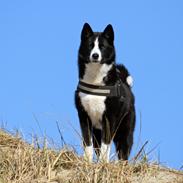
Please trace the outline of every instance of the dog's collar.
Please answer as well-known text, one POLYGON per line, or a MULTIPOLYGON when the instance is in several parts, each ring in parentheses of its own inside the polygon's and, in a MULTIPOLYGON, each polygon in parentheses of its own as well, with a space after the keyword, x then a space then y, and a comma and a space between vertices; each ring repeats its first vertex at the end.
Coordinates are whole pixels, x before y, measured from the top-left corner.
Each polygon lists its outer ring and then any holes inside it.
POLYGON ((77 88, 77 92, 78 91, 88 94, 100 96, 118 97, 122 97, 122 96, 124 97, 125 96, 125 92, 124 85, 121 81, 117 82, 115 85, 111 86, 93 85, 93 84, 86 83, 82 81, 79 81, 77 88))

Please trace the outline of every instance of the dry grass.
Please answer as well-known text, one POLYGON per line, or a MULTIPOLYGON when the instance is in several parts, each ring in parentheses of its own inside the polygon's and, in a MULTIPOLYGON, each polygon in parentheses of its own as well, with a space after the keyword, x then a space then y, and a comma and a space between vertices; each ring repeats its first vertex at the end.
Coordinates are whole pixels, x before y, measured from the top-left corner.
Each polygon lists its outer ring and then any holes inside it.
POLYGON ((183 172, 167 169, 169 168, 164 168, 158 165, 148 163, 145 161, 135 162, 135 161, 128 163, 123 161, 113 162, 107 164, 103 163, 93 163, 91 164, 86 162, 73 151, 64 148, 59 151, 52 149, 47 148, 45 144, 43 148, 39 148, 37 142, 35 142, 31 145, 23 141, 20 137, 12 135, 0 129, 0 183, 45 183, 49 182, 54 183, 84 183, 88 182, 95 183, 183 183, 183 172))

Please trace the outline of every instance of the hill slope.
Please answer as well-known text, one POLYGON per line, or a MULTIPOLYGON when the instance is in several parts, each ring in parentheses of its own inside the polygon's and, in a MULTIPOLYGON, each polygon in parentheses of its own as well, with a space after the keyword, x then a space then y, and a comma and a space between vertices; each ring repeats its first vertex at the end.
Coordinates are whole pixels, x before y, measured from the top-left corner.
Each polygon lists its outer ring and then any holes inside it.
POLYGON ((95 183, 113 183, 111 182, 118 183, 183 183, 183 172, 177 171, 162 167, 158 165, 145 163, 141 162, 132 162, 128 163, 123 161, 113 162, 108 164, 102 163, 94 163, 90 164, 86 162, 74 152, 66 149, 62 149, 59 151, 52 149, 47 148, 46 145, 39 149, 39 144, 36 142, 31 145, 23 141, 20 137, 12 135, 0 129, 0 183, 45 183, 49 182, 54 183, 80 183, 78 182, 84 183, 88 182, 95 183))

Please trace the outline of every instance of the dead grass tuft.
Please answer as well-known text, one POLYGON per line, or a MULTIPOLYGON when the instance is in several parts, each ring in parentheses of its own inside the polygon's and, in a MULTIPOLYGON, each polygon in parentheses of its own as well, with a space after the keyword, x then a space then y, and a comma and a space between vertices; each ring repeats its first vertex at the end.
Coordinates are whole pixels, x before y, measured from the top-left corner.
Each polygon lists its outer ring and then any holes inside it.
POLYGON ((37 141, 30 145, 24 141, 17 135, 14 136, 9 133, 5 132, 4 130, 0 130, 0 183, 49 183, 47 182, 56 183, 102 183, 170 183, 183 183, 183 172, 177 171, 162 167, 156 164, 151 164, 146 161, 133 161, 128 163, 124 161, 113 161, 110 163, 87 163, 72 150, 67 149, 69 148, 64 148, 59 151, 52 149, 47 148, 46 145, 41 148, 37 143, 37 141))

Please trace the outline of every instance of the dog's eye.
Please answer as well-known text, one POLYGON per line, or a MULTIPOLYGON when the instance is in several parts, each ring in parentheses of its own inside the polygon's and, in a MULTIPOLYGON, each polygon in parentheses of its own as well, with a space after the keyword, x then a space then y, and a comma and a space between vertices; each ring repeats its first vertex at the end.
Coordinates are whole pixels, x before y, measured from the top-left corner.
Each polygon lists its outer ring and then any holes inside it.
POLYGON ((100 49, 104 48, 104 44, 102 43, 100 43, 99 46, 99 48, 102 48, 100 49))
POLYGON ((95 47, 94 46, 94 43, 90 43, 89 46, 91 48, 95 47))

